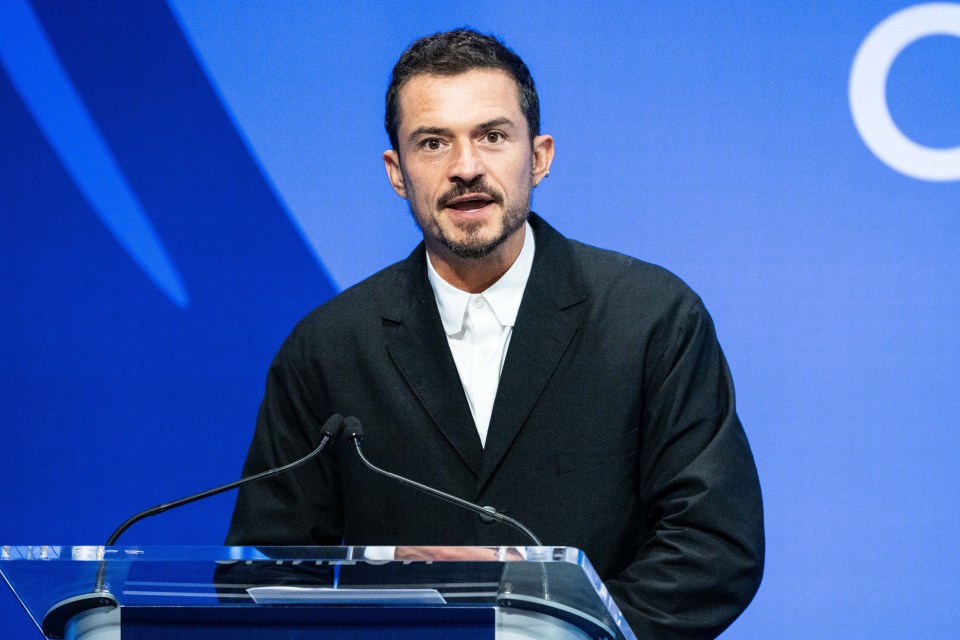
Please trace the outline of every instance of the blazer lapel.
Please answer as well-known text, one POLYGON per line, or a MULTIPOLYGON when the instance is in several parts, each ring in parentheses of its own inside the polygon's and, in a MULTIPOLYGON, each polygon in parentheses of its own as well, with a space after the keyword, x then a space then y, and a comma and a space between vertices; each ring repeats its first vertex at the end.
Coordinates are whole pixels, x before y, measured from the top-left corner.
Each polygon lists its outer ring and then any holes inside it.
POLYGON ((406 381, 444 436, 475 475, 479 475, 483 450, 444 331, 433 292, 426 275, 425 252, 421 244, 411 255, 398 272, 394 298, 384 301, 383 311, 384 327, 388 352, 406 381))
POLYGON ((577 260, 569 242, 533 213, 530 220, 536 234, 536 252, 532 269, 524 294, 502 372, 483 455, 483 462, 478 481, 478 496, 494 472, 543 392, 578 329, 580 316, 574 308, 585 299, 577 260))

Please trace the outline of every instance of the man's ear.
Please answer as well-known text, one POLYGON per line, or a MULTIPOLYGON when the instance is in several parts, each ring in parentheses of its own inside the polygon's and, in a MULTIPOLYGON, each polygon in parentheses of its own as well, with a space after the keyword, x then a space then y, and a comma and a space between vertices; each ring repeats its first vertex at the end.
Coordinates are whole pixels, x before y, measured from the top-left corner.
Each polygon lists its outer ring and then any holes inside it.
POLYGON ((533 155, 532 178, 533 186, 537 186, 548 174, 554 157, 554 139, 549 135, 544 134, 537 136, 533 139, 533 155))
POLYGON ((407 195, 398 152, 392 148, 383 153, 383 158, 388 178, 395 192, 402 198, 406 199, 407 195))

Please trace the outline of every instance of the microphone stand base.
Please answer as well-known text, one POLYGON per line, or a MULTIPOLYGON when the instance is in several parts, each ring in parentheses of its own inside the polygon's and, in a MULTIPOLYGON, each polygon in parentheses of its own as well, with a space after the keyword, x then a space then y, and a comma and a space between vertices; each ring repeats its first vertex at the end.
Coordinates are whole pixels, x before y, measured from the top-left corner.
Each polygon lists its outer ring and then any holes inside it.
POLYGON ((117 600, 108 592, 103 591, 78 595, 61 601, 50 608, 44 617, 41 630, 48 638, 72 640, 120 640, 120 610, 117 600))

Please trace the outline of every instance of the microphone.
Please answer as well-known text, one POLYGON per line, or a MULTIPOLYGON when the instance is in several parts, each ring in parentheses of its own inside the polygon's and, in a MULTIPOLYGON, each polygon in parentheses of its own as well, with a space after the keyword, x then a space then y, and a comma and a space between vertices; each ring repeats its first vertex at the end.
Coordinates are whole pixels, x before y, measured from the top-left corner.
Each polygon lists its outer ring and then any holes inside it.
POLYGON ((168 503, 156 506, 136 514, 123 523, 112 534, 104 546, 112 546, 123 533, 131 526, 137 522, 151 516, 197 501, 267 478, 273 477, 302 465, 317 456, 329 442, 337 437, 341 430, 344 422, 343 415, 335 414, 328 419, 321 429, 321 440, 318 446, 310 453, 295 461, 279 467, 267 470, 245 478, 168 503))
MULTIPOLYGON (((301 458, 285 465, 267 470, 245 478, 168 503, 162 504, 143 511, 129 518, 114 531, 106 542, 105 547, 112 546, 127 529, 137 522, 151 516, 264 479, 276 476, 300 466, 319 455, 328 443, 338 436, 344 424, 343 415, 335 414, 329 418, 321 428, 321 439, 319 444, 312 452, 301 458)), ((106 575, 107 561, 101 553, 94 591, 69 598, 59 602, 50 608, 45 615, 41 627, 44 634, 51 638, 63 638, 67 622, 75 615, 94 608, 119 606, 118 600, 106 589, 106 575)))
POLYGON ((379 468, 371 463, 364 455, 360 443, 363 438, 363 428, 360 422, 356 417, 350 416, 345 419, 343 426, 345 436, 351 440, 361 460, 366 467, 379 474, 384 475, 435 497, 478 514, 486 522, 494 521, 514 527, 532 540, 535 546, 543 547, 542 543, 531 530, 517 520, 498 512, 492 506, 480 506, 429 486, 379 468))

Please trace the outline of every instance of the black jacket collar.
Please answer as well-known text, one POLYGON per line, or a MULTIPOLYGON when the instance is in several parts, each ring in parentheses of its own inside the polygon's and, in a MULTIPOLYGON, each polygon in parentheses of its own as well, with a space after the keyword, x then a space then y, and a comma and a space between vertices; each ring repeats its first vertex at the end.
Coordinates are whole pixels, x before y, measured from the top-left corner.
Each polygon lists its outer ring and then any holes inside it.
POLYGON ((497 467, 535 406, 578 328, 578 315, 568 311, 586 298, 574 245, 534 213, 530 220, 536 239, 536 250, 532 270, 523 297, 498 389, 485 449, 481 445, 443 329, 433 292, 426 275, 426 253, 422 243, 398 266, 394 286, 383 302, 382 311, 389 353, 409 385, 443 434, 478 478, 478 494, 497 467))

